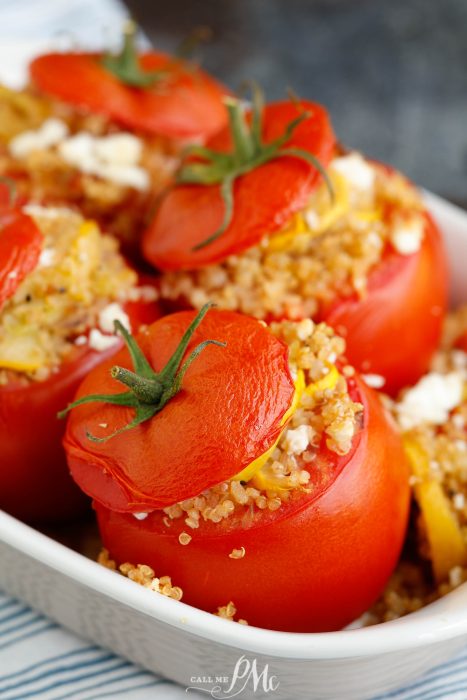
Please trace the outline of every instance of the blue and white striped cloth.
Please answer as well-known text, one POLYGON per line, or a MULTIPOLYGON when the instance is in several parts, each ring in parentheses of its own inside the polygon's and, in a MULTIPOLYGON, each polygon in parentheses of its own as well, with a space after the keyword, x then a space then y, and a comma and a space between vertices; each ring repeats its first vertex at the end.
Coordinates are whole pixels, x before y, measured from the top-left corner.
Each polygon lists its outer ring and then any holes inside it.
MULTIPOLYGON (((0 592, 0 700, 92 700, 121 697, 127 700, 181 700, 186 697, 185 689, 152 674, 66 631, 21 603, 8 597, 0 592)), ((0 0, 0 79, 15 83, 21 82, 27 59, 50 39, 55 43, 61 39, 82 42, 87 46, 98 45, 104 41, 113 41, 119 32, 125 13, 123 6, 113 0, 0 0)), ((467 700, 467 648, 462 654, 406 687, 383 697, 387 700, 467 700)))
MULTIPOLYGON (((187 697, 185 689, 152 674, 113 654, 73 635, 21 603, 0 593, 0 700, 96 700, 102 698, 116 698, 120 696, 126 700, 181 700, 187 697)), ((467 696, 467 649, 453 660, 433 670, 427 675, 403 688, 373 700, 465 700, 467 696)))

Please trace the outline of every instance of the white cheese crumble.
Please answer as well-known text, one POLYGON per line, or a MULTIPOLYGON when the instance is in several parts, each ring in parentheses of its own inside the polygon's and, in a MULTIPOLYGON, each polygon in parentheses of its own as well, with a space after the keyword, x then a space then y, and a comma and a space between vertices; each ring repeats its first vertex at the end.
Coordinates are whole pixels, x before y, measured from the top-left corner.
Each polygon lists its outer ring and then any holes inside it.
POLYGON ((65 122, 59 119, 53 118, 48 118, 36 131, 30 130, 21 133, 11 140, 8 147, 11 155, 16 158, 26 158, 31 152, 47 149, 58 144, 68 136, 69 130, 65 122))
POLYGON ((58 146, 58 151, 64 160, 84 173, 94 175, 121 185, 131 187, 138 190, 147 190, 150 184, 148 171, 138 165, 142 152, 142 143, 137 137, 126 133, 116 134, 100 137, 96 137, 88 133, 81 132, 61 142, 58 146))
POLYGON ((365 382, 368 386, 376 389, 380 389, 385 385, 386 381, 385 377, 381 375, 377 374, 373 374, 363 374, 362 377, 365 382))
POLYGON ((410 255, 415 253, 420 250, 424 235, 424 223, 421 217, 414 217, 406 222, 398 222, 395 226, 390 235, 390 240, 396 251, 402 255, 410 255))
POLYGON ((87 132, 82 132, 69 137, 69 129, 66 123, 60 119, 49 118, 36 131, 26 131, 18 135, 9 142, 9 151, 12 156, 19 159, 25 158, 32 152, 56 147, 61 157, 70 165, 87 174, 93 175, 120 185, 143 191, 150 187, 149 173, 139 165, 143 151, 142 140, 132 134, 124 132, 97 137, 87 132))
POLYGON ((45 248, 41 251, 38 262, 38 267, 51 267, 55 260, 55 251, 50 248, 45 248))
POLYGON ((46 206, 34 203, 29 203, 23 207, 23 212, 35 218, 54 219, 69 215, 72 210, 66 207, 46 206))
POLYGON ((464 380, 462 372, 453 372, 446 374, 441 374, 434 372, 423 377, 412 389, 408 390, 396 407, 399 424, 403 430, 408 430, 426 422, 435 425, 441 425, 447 421, 450 411, 462 403, 464 380))
POLYGON ((453 504, 455 509, 458 510, 463 510, 465 506, 465 498, 464 494, 459 492, 459 493, 454 494, 453 499, 453 504))
POLYGON ((148 517, 148 513, 146 512, 135 512, 137 513, 133 513, 133 517, 141 521, 147 518, 148 517))
POLYGON ((86 335, 81 335, 75 338, 74 344, 77 346, 83 346, 87 344, 88 340, 88 339, 86 335))
POLYGON ((129 317, 120 304, 113 302, 100 311, 98 318, 98 324, 100 329, 105 333, 114 334, 115 332, 114 321, 119 321, 125 329, 131 332, 131 326, 129 317))
POLYGON ((357 190, 368 191, 373 189, 375 180, 375 171, 358 152, 353 152, 348 155, 336 158, 331 163, 331 169, 336 171, 349 182, 349 184, 357 190))
POLYGON ((114 335, 104 335, 98 328, 94 328, 90 331, 89 338, 89 347, 99 352, 102 352, 107 350, 119 343, 119 338, 114 335))
POLYGON ((143 151, 142 141, 131 133, 117 133, 98 138, 94 137, 94 151, 97 157, 102 161, 116 165, 127 166, 138 165, 141 159, 143 151))
POLYGON ((304 211, 304 217, 308 227, 312 230, 316 230, 319 229, 320 221, 318 214, 311 208, 304 211))
POLYGON ((284 440, 284 447, 287 453, 291 455, 297 454, 302 454, 307 448, 310 442, 310 427, 307 425, 302 425, 294 429, 287 430, 284 440))

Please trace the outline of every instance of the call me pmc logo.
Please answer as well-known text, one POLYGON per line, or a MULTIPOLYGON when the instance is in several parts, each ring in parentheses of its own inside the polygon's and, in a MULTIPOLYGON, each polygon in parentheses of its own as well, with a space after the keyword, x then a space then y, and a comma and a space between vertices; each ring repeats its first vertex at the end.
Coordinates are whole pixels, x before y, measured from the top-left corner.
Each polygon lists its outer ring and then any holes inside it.
POLYGON ((260 691, 265 694, 272 693, 278 689, 280 683, 276 675, 269 675, 269 664, 265 664, 261 670, 256 659, 251 660, 242 655, 238 660, 235 666, 232 676, 219 676, 213 677, 209 676, 191 677, 190 681, 195 685, 186 688, 186 692, 193 690, 204 692, 210 695, 216 700, 226 700, 239 696, 244 692, 248 690, 250 694, 260 691), (203 685, 212 684, 215 683, 214 687, 209 689, 201 687, 203 685))

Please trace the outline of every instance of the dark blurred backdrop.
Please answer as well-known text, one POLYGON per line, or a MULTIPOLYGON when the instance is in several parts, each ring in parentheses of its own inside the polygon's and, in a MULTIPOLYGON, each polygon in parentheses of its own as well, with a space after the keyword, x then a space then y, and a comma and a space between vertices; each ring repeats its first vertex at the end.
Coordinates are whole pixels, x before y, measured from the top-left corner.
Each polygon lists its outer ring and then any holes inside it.
POLYGON ((235 89, 247 78, 254 78, 263 86, 270 99, 281 98, 287 86, 292 86, 298 94, 323 102, 330 110, 340 140, 373 156, 391 162, 425 186, 462 203, 467 203, 467 0, 165 0, 161 2, 142 0, 126 0, 128 6, 156 47, 171 51, 195 26, 206 25, 212 29, 212 39, 201 51, 203 66, 235 89))

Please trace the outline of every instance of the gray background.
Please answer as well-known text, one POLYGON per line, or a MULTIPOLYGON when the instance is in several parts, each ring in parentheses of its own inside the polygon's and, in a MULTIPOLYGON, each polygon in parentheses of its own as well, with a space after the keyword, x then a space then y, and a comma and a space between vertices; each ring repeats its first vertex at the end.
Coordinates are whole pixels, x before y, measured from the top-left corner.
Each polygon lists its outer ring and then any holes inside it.
POLYGON ((165 0, 161 2, 127 0, 127 5, 148 34, 156 47, 171 51, 196 25, 208 25, 212 30, 212 39, 201 51, 203 66, 235 89, 247 78, 254 78, 261 83, 270 99, 281 98, 289 85, 299 94, 324 103, 330 110, 340 141, 397 166, 423 185, 467 205, 467 0, 165 0))

